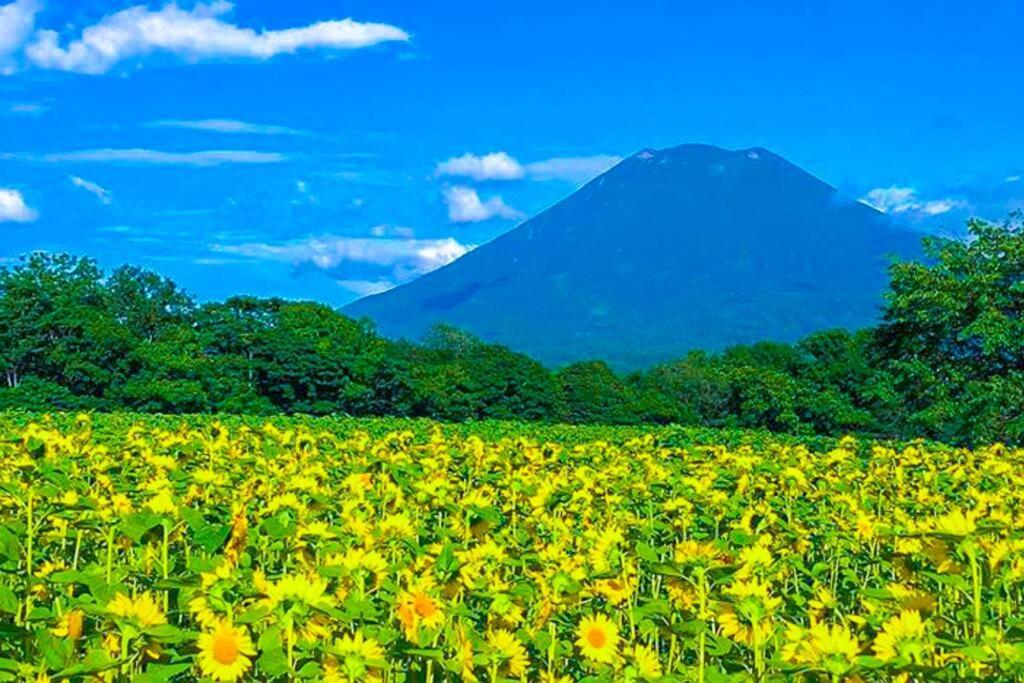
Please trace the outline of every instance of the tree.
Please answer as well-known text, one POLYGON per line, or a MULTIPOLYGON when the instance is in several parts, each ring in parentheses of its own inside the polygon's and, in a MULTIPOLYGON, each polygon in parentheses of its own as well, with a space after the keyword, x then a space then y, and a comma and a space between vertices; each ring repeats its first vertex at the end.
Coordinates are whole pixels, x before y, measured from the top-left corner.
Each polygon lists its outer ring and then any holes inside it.
POLYGON ((883 323, 876 332, 875 346, 885 367, 892 373, 904 403, 901 416, 908 428, 934 437, 963 442, 997 439, 1018 440, 1024 437, 1024 420, 1019 402, 1013 400, 1024 392, 1024 235, 1019 214, 1000 226, 975 219, 968 222, 969 238, 964 240, 932 238, 925 241, 928 261, 895 264, 891 270, 891 287, 883 323))
POLYGON ((0 361, 3 365, 5 383, 10 387, 17 387, 24 376, 31 375, 60 383, 76 394, 99 396, 112 377, 121 371, 124 360, 131 347, 131 338, 110 314, 110 300, 102 280, 103 273, 94 260, 61 254, 56 255, 37 253, 24 258, 18 266, 0 270, 0 361))
POLYGON ((193 299, 170 280, 150 271, 132 266, 123 266, 113 271, 106 283, 110 306, 119 323, 143 341, 152 342, 162 329, 191 321, 195 306, 193 299))
POLYGON ((561 389, 565 406, 565 418, 571 423, 625 424, 636 423, 635 402, 628 386, 602 361, 587 361, 572 364, 558 371, 555 378, 561 389))

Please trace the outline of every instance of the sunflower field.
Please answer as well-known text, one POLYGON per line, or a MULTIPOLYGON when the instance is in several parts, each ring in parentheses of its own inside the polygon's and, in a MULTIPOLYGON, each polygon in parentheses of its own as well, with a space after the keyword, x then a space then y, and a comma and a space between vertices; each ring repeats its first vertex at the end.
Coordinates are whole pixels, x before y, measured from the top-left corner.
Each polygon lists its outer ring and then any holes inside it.
POLYGON ((303 418, 264 420, 81 415, 0 420, 0 681, 517 681, 1018 680, 1024 676, 1024 453, 997 445, 965 451, 928 443, 885 444, 853 439, 805 442, 761 434, 528 427, 496 423, 455 426, 393 420, 355 421, 303 418))

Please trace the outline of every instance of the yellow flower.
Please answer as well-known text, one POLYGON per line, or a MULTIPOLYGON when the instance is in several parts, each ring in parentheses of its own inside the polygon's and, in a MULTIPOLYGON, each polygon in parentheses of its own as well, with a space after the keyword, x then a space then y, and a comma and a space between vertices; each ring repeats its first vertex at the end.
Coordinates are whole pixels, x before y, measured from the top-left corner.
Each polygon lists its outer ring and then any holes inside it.
POLYGON ((799 664, 822 670, 837 675, 842 675, 852 668, 860 651, 859 642, 846 625, 837 624, 830 626, 822 622, 811 626, 809 630, 792 624, 788 627, 785 636, 786 642, 781 651, 783 659, 792 663, 799 664))
POLYGON ((529 661, 525 648, 515 635, 504 629, 496 629, 488 632, 487 639, 488 643, 499 661, 502 674, 507 678, 517 678, 523 675, 528 667, 529 661))
POLYGON ((723 635, 741 644, 751 647, 756 641, 764 644, 773 632, 772 614, 781 602, 780 598, 771 596, 768 585, 755 579, 744 581, 737 581, 730 586, 726 592, 734 598, 732 605, 727 603, 720 607, 716 618, 723 635))
POLYGON ((133 620, 140 626, 144 628, 166 624, 166 618, 159 605, 149 593, 144 593, 138 596, 134 600, 119 592, 107 605, 106 610, 115 616, 133 620))
POLYGON ((177 507, 174 502, 172 494, 169 489, 160 489, 146 505, 152 512, 159 514, 165 514, 174 515, 177 511, 177 507))
POLYGON ((905 658, 916 664, 921 664, 931 647, 926 637, 926 625, 917 610, 905 610, 898 615, 890 618, 884 623, 880 632, 876 635, 873 646, 876 657, 884 661, 891 661, 898 658, 905 658))
POLYGON ((419 632, 420 627, 433 628, 439 626, 444 620, 444 615, 438 600, 422 590, 411 592, 404 592, 400 594, 396 603, 396 613, 408 640, 414 640, 419 632))
POLYGON ((115 616, 125 618, 129 618, 133 616, 134 605, 132 599, 122 593, 117 593, 108 603, 106 607, 107 611, 115 616))
POLYGON ((255 648, 245 628, 236 627, 226 621, 220 621, 213 629, 200 635, 197 642, 199 650, 197 661, 203 674, 218 682, 235 681, 244 676, 251 666, 251 657, 255 655, 255 648))
POLYGON ((143 593, 135 599, 133 607, 134 617, 139 624, 144 627, 150 627, 165 624, 166 618, 156 600, 148 593, 143 593))
POLYGON ((663 674, 660 662, 656 651, 649 647, 637 644, 633 647, 629 654, 641 678, 649 681, 661 678, 663 674))
POLYGON ((66 637, 73 641, 79 639, 82 635, 84 624, 84 613, 80 610, 72 610, 62 616, 57 626, 50 631, 58 637, 66 637))
POLYGON ((827 670, 834 673, 843 673, 853 665, 860 650, 859 642, 846 625, 836 624, 829 626, 822 624, 817 624, 810 629, 811 646, 816 652, 827 670))
POLYGON ((619 605, 626 601, 633 592, 633 587, 631 582, 625 575, 621 578, 605 579, 597 581, 593 591, 605 597, 609 604, 614 605, 619 605))
POLYGON ((265 605, 272 609, 283 602, 300 603, 309 606, 318 606, 332 603, 333 599, 327 593, 327 585, 324 580, 315 576, 287 575, 272 583, 266 582, 261 589, 266 593, 265 605))
POLYGON ((619 640, 618 627, 604 614, 583 617, 578 626, 576 644, 585 658, 600 663, 611 663, 616 659, 619 640))
POLYGON ((934 530, 938 533, 961 537, 968 536, 976 530, 976 513, 970 511, 965 515, 961 510, 957 509, 950 512, 934 520, 934 530))
POLYGON ((335 641, 333 650, 337 655, 358 657, 366 667, 380 668, 386 666, 386 654, 378 642, 371 638, 366 638, 362 633, 357 631, 353 636, 346 635, 335 641))

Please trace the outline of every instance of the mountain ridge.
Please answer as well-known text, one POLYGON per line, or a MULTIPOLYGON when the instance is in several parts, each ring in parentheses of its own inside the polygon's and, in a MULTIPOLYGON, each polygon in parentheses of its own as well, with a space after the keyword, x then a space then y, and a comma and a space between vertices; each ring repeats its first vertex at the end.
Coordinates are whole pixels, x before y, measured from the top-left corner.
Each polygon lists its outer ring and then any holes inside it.
POLYGON ((641 149, 566 198, 446 266, 387 292, 360 299, 344 308, 346 314, 369 317, 386 336, 417 338, 435 322, 445 322, 532 355, 553 366, 588 358, 604 358, 620 369, 633 369, 676 358, 693 349, 719 350, 730 345, 761 340, 792 341, 820 328, 865 326, 875 323, 886 282, 886 255, 917 256, 920 236, 900 227, 874 209, 840 194, 834 187, 761 146, 731 151, 707 144, 687 144, 661 150, 641 149))

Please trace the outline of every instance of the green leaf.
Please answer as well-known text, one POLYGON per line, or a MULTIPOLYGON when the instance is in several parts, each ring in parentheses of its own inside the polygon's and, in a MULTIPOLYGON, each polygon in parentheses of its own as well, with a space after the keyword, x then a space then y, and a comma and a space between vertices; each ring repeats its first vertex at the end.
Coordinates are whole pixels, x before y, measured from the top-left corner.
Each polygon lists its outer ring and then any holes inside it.
POLYGON ((19 606, 19 601, 16 594, 10 587, 5 584, 0 583, 0 612, 4 613, 13 614, 17 613, 19 606))
POLYGON ((134 683, 169 683, 175 677, 188 671, 192 666, 188 663, 179 663, 177 664, 149 664, 143 673, 135 675, 132 679, 134 683))
POLYGON ((657 551, 649 545, 642 542, 637 542, 635 550, 638 557, 643 560, 655 564, 660 563, 661 559, 657 551))
POLYGON ((135 512, 128 515, 122 520, 121 526, 122 532, 136 543, 139 543, 144 535, 152 529, 160 524, 162 520, 160 516, 153 513, 145 512, 135 512))

